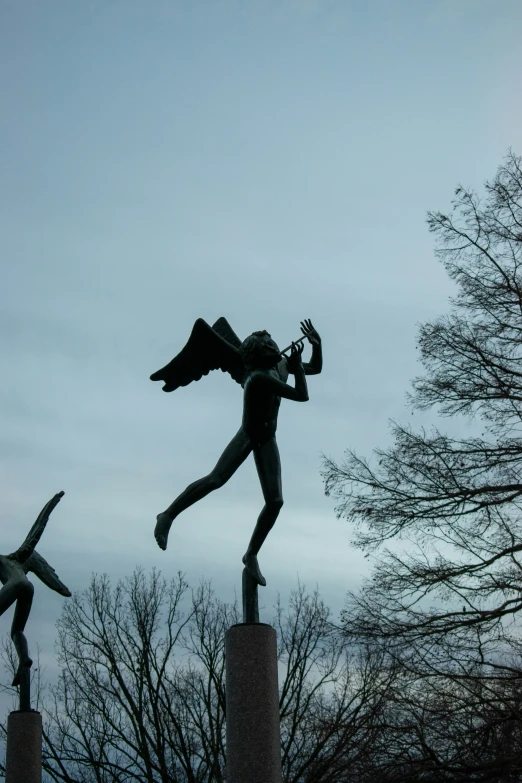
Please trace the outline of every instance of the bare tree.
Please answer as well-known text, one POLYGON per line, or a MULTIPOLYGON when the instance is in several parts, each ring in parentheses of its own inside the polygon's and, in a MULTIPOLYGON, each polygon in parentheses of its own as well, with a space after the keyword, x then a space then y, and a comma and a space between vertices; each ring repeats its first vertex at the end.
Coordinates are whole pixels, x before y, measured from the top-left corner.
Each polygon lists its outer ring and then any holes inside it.
POLYGON ((280 692, 280 702, 283 778, 286 783, 341 783, 354 780, 355 769, 365 760, 382 728, 382 719, 388 694, 397 676, 396 667, 389 667, 386 654, 365 648, 347 657, 345 642, 331 623, 330 612, 321 599, 317 590, 310 596, 300 585, 292 594, 286 612, 279 604, 275 623, 279 645, 279 659, 286 669, 280 692))
POLYGON ((437 252, 458 289, 450 314, 420 327, 419 347, 426 375, 415 380, 411 404, 422 410, 437 405, 444 416, 463 414, 481 418, 483 435, 456 440, 439 432, 417 432, 395 424, 395 445, 388 450, 376 450, 377 467, 349 451, 344 465, 326 462, 326 490, 338 499, 337 512, 359 525, 357 543, 367 551, 381 551, 385 542, 402 538, 409 540, 407 553, 392 547, 379 558, 373 578, 353 601, 346 617, 348 631, 358 638, 398 638, 414 641, 425 640, 430 647, 444 637, 459 646, 459 660, 496 666, 493 656, 498 656, 499 640, 522 605, 521 581, 522 523, 520 504, 522 493, 522 350, 522 278, 519 268, 522 258, 522 172, 520 160, 511 153, 491 183, 486 183, 486 198, 482 200, 472 191, 457 187, 451 214, 429 213, 428 224, 438 241, 437 252))
POLYGON ((393 687, 388 690, 386 709, 379 734, 353 783, 439 783, 446 781, 453 783, 512 783, 521 779, 522 726, 520 718, 521 684, 513 681, 495 682, 472 677, 455 681, 445 676, 425 678, 414 674, 403 668, 393 687))
MULTIPOLYGON (((207 583, 191 591, 180 574, 169 583, 154 571, 148 576, 139 570, 113 587, 106 576, 93 576, 89 589, 66 604, 58 624, 59 633, 57 650, 61 671, 59 682, 43 705, 45 741, 43 765, 50 780, 65 783, 223 783, 226 779, 224 649, 225 630, 239 620, 237 607, 219 601, 207 583)), ((281 670, 280 699, 284 783, 340 783, 351 780, 350 773, 362 759, 379 732, 387 692, 397 674, 383 665, 383 654, 359 652, 347 659, 343 644, 317 591, 310 594, 301 585, 292 593, 288 608, 278 605, 274 622, 278 633, 281 670)))
POLYGON ((88 591, 73 598, 59 621, 58 658, 62 668, 59 684, 54 690, 54 705, 47 711, 45 767, 52 779, 82 783, 125 783, 129 781, 221 782, 223 778, 223 635, 228 625, 237 621, 237 610, 216 600, 208 586, 203 585, 187 600, 188 586, 180 574, 168 584, 155 570, 148 577, 138 569, 132 576, 113 587, 106 576, 94 576, 88 591))
MULTIPOLYGON (((473 418, 469 437, 450 437, 438 429, 418 431, 393 423, 394 446, 376 450, 371 462, 348 450, 343 464, 325 461, 326 492, 337 500, 337 513, 356 525, 356 544, 375 559, 373 572, 359 593, 350 594, 343 617, 346 637, 384 646, 401 667, 422 677, 441 682, 455 694, 463 687, 461 719, 470 721, 470 683, 480 683, 481 703, 513 723, 521 719, 504 698, 510 689, 516 693, 522 676, 519 613, 522 606, 522 279, 522 161, 510 152, 481 199, 473 190, 458 187, 449 213, 429 212, 428 224, 436 239, 436 252, 458 289, 449 313, 420 327, 418 344, 425 374, 414 380, 410 401, 414 409, 425 411, 435 406, 442 416, 473 418)), ((479 716, 473 724, 477 743, 485 724, 479 716)), ((484 741, 475 746, 486 757, 484 741)), ((515 768, 522 769, 519 747, 515 768)), ((463 779, 473 779, 463 768, 463 779)))

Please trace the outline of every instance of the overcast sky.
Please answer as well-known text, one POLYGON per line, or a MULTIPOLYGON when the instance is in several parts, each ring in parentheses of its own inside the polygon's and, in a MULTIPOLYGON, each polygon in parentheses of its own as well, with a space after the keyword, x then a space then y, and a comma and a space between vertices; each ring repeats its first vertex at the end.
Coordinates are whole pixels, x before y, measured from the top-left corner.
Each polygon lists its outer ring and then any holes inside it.
MULTIPOLYGON (((268 329, 281 347, 299 335, 299 320, 310 317, 323 338, 324 372, 309 380, 309 403, 282 402, 278 437, 282 460, 285 506, 258 559, 269 584, 261 593, 262 619, 269 620, 277 591, 285 597, 298 578, 321 591, 336 612, 367 566, 350 545, 352 532, 324 495, 320 473, 322 452, 339 460, 348 445, 365 454, 389 441, 388 420, 409 417, 404 395, 418 368, 414 342, 418 324, 446 310, 452 289, 435 257, 424 219, 427 209, 447 209, 458 182, 480 189, 510 147, 521 153, 522 104, 520 95, 522 6, 519 0, 44 0, 2 0, 0 7, 0 222, 1 284, 0 501, 3 554, 16 550, 43 504, 60 489, 66 491, 38 547, 72 591, 85 589, 92 571, 124 576, 138 564, 171 574, 182 569, 193 583, 210 577, 224 601, 240 594, 241 560, 263 501, 252 459, 222 488, 177 518, 165 554, 152 538, 155 518, 188 483, 208 472, 240 424, 241 388, 220 371, 167 396, 148 377, 183 347, 197 316, 211 323, 223 314, 242 339, 256 329, 268 329)), ((64 600, 38 583, 28 633, 31 647, 38 638, 51 665, 54 624, 64 600)), ((0 630, 9 631, 10 611, 0 630)))

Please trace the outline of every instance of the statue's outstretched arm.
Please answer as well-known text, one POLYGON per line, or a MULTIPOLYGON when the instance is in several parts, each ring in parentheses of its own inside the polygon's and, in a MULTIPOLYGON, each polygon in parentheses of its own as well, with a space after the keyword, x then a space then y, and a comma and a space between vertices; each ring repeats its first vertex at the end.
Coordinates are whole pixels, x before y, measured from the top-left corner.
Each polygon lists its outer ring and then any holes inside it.
POLYGON ((56 572, 44 558, 38 552, 34 551, 25 563, 25 569, 35 574, 43 583, 63 596, 68 597, 72 595, 70 591, 57 575, 56 572))
POLYGON ((309 362, 303 364, 305 375, 312 375, 319 374, 322 370, 323 359, 322 352, 322 346, 321 339, 318 332, 313 326, 311 320, 307 319, 301 323, 301 330, 312 346, 312 355, 309 362))
POLYGON ((312 348, 312 355, 309 362, 303 364, 304 371, 306 375, 313 375, 321 373, 323 364, 322 346, 320 341, 318 344, 314 344, 312 348))
POLYGON ((61 491, 54 496, 44 507, 38 516, 27 536, 25 540, 16 552, 12 553, 9 557, 23 564, 31 556, 45 529, 51 513, 63 496, 65 492, 61 491))

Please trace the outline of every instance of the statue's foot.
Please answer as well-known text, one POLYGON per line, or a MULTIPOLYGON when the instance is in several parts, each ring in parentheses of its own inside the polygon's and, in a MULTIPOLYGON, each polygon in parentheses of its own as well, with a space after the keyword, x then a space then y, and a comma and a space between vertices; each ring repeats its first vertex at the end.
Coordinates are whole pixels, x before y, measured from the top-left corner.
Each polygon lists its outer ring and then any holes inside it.
POLYGON ((257 584, 261 586, 266 586, 266 581, 261 573, 256 555, 250 554, 248 552, 243 556, 242 561, 246 568, 249 573, 257 584))
POLYGON ((29 669, 32 665, 33 662, 31 658, 27 657, 22 661, 21 661, 19 665, 11 686, 20 686, 21 676, 24 669, 29 669))
POLYGON ((154 535, 159 547, 164 551, 167 547, 168 535, 173 521, 167 512, 163 512, 157 515, 157 522, 155 528, 154 535))

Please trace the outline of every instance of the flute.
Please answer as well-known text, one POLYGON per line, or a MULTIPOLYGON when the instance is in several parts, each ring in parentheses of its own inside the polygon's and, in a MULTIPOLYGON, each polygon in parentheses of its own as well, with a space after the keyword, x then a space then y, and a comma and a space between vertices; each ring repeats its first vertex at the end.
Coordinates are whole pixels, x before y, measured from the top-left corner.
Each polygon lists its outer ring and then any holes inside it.
POLYGON ((280 354, 283 355, 292 348, 292 344, 297 344, 307 339, 308 335, 304 334, 296 340, 285 348, 284 350, 280 351, 280 354))

